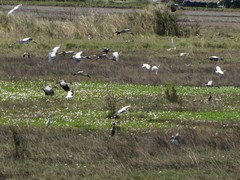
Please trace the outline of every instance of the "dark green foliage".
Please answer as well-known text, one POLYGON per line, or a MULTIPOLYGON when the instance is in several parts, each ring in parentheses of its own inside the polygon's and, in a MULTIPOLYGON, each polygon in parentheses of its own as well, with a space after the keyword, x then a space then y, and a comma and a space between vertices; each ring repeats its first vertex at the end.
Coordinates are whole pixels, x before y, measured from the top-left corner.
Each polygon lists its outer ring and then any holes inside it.
POLYGON ((160 35, 173 36, 189 36, 190 32, 189 30, 179 23, 178 16, 177 14, 170 13, 168 9, 160 10, 161 9, 156 9, 155 12, 155 22, 156 20, 155 30, 156 34, 160 35))
POLYGON ((105 97, 106 107, 108 111, 107 119, 108 118, 112 118, 114 115, 116 111, 117 99, 117 98, 114 94, 110 92, 111 93, 108 93, 105 97))
POLYGON ((177 92, 177 90, 176 90, 174 85, 167 85, 166 88, 165 92, 164 90, 166 98, 171 102, 180 103, 181 101, 181 99, 177 92))
POLYGON ((17 159, 23 159, 26 155, 26 149, 23 137, 21 135, 16 129, 16 128, 13 127, 11 128, 10 129, 12 133, 12 137, 14 148, 14 150, 13 157, 17 159))

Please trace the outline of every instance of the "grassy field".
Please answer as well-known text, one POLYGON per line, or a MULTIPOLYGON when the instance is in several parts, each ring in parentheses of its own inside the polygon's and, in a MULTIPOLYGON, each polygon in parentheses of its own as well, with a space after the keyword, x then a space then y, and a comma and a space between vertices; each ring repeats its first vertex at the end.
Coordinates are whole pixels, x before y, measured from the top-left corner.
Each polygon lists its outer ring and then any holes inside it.
POLYGON ((87 17, 82 16, 78 19, 62 21, 58 20, 36 19, 27 16, 8 16, 0 13, 0 34, 2 38, 0 44, 1 57, 0 72, 0 152, 1 156, 0 167, 0 179, 160 179, 240 179, 239 171, 240 159, 239 155, 240 143, 239 123, 240 117, 239 62, 239 30, 204 28, 197 24, 186 27, 175 23, 176 16, 172 16, 159 7, 164 13, 160 14, 166 21, 162 22, 151 7, 142 13, 122 15, 108 15, 100 18, 95 15, 87 17), (100 54, 103 47, 108 47, 114 51, 121 51, 120 61, 86 59, 77 64, 67 56, 60 55, 52 62, 48 62, 47 56, 50 50, 60 44, 60 52, 66 50, 83 51, 85 55, 100 54), (59 79, 66 79, 75 93, 73 99, 65 99, 66 93, 58 84, 53 97, 45 96, 41 88, 50 83, 53 87, 59 79), (127 105, 131 105, 130 112, 121 115, 116 119, 109 118, 110 113, 127 105), (17 44, 9 48, 10 44, 30 35, 38 43, 17 44), (144 62, 153 65, 160 65, 160 72, 156 74, 141 67, 144 62), (180 149, 169 142, 171 136, 175 134, 180 130, 180 149), (113 32, 128 27, 133 31, 135 35, 122 34, 118 36, 113 32), (80 69, 91 74, 91 78, 72 75, 80 69), (224 61, 213 62, 206 58, 211 55, 219 55, 224 61), (110 136, 111 122, 116 122, 117 130, 115 136, 110 136), (216 75, 215 68, 218 64, 225 71, 224 75, 216 75), (173 51, 167 51, 171 46, 171 38, 173 38, 177 48, 173 51), (214 83, 214 87, 206 87, 205 83, 212 79, 214 83), (31 53, 31 58, 23 58, 22 54, 27 51, 31 53), (47 128, 45 124, 49 116, 52 124, 47 128), (163 35, 159 35, 162 25, 166 27, 163 35), (180 30, 175 32, 169 31, 174 25, 180 30), (182 58, 180 52, 190 53, 182 58), (94 39, 86 39, 90 33, 94 39), (211 101, 207 100, 211 93, 211 101))

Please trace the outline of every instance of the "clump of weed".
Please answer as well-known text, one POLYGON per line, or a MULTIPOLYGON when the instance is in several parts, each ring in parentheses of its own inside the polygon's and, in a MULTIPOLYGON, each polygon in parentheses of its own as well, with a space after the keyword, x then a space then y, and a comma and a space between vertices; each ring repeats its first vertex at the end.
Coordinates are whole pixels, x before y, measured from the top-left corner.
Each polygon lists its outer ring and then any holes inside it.
POLYGON ((179 96, 175 87, 175 85, 171 84, 169 85, 167 85, 165 90, 164 92, 167 99, 168 100, 171 102, 179 103, 179 105, 182 101, 181 97, 179 96))
POLYGON ((164 10, 159 9, 155 9, 155 19, 156 23, 155 26, 155 30, 156 34, 160 35, 173 36, 189 36, 190 34, 190 33, 189 29, 180 24, 178 19, 178 15, 176 14, 169 13, 169 10, 167 9, 162 9, 164 10))
POLYGON ((107 118, 112 118, 114 115, 116 111, 117 99, 116 95, 111 92, 109 92, 105 97, 106 109, 107 107, 108 113, 107 118))
POLYGON ((25 144, 23 136, 14 128, 9 129, 11 130, 13 143, 14 147, 13 157, 17 159, 22 159, 26 157, 27 153, 26 148, 26 144, 25 144))

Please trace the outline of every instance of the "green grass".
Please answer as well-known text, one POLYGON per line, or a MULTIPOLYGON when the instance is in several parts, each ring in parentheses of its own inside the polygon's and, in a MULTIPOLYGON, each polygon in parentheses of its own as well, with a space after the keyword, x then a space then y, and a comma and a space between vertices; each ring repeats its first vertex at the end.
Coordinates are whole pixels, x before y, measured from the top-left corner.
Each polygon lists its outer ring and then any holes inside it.
POLYGON ((238 98, 240 92, 238 88, 230 87, 215 88, 197 87, 176 87, 178 93, 182 100, 181 104, 168 102, 164 94, 165 86, 136 85, 126 84, 93 83, 87 82, 75 83, 71 85, 75 92, 74 98, 69 100, 65 99, 66 93, 60 87, 56 89, 54 97, 47 97, 40 89, 47 83, 44 81, 23 81, 3 81, 0 83, 1 95, 1 101, 2 107, 0 112, 1 116, 1 123, 6 125, 21 124, 35 126, 45 126, 46 117, 51 117, 53 127, 76 127, 85 129, 87 127, 94 129, 108 129, 111 120, 107 119, 108 110, 106 107, 106 97, 109 93, 113 93, 117 99, 117 108, 130 104, 132 105, 131 112, 123 115, 117 120, 122 128, 127 130, 136 129, 149 129, 159 127, 159 128, 179 125, 186 121, 207 122, 209 121, 223 123, 234 123, 240 118, 239 113, 238 98), (208 103, 207 98, 210 90, 214 96, 212 101, 208 103), (192 106, 194 103, 194 109, 192 106))

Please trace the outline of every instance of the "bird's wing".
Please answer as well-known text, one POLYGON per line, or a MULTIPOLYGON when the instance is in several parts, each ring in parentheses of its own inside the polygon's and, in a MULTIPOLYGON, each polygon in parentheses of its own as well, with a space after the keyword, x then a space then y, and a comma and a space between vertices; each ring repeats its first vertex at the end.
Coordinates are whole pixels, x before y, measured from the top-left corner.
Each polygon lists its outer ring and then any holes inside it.
POLYGON ((20 4, 16 6, 7 13, 10 14, 14 12, 16 10, 21 6, 23 5, 21 4, 20 4))
POLYGON ((118 61, 120 56, 119 53, 120 52, 113 52, 113 59, 117 61, 118 61))
POLYGON ((56 54, 60 47, 60 45, 55 47, 52 49, 52 52, 56 54))
POLYGON ((221 71, 221 68, 218 66, 216 66, 216 71, 221 71))

